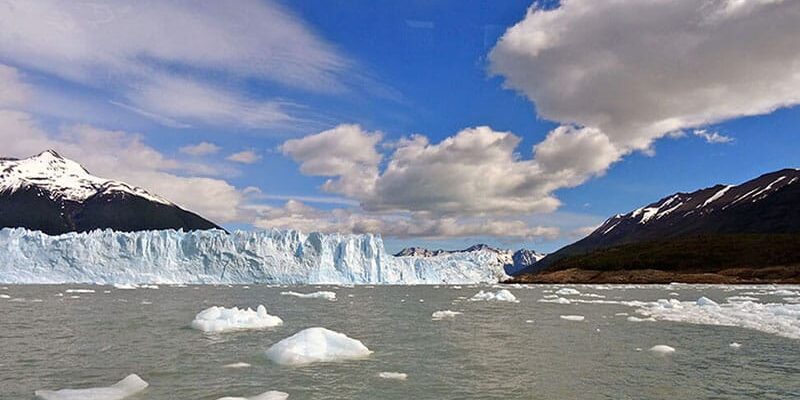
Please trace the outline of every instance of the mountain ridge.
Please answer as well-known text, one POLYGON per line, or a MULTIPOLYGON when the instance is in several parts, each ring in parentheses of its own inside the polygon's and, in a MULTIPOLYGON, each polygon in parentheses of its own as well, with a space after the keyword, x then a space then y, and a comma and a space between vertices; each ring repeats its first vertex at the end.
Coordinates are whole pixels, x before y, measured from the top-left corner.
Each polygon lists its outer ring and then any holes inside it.
POLYGON ((0 227, 20 227, 55 235, 76 231, 80 232, 108 228, 124 232, 146 230, 177 229, 191 230, 222 229, 218 225, 159 196, 139 187, 117 180, 101 178, 93 175, 79 163, 63 157, 54 150, 47 150, 37 155, 22 159, 0 158, 0 227))

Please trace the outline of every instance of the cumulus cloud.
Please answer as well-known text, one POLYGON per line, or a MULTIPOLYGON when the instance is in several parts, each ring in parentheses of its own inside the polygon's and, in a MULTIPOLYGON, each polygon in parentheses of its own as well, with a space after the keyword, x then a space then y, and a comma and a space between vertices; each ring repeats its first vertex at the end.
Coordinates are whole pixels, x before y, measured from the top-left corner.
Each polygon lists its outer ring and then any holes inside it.
POLYGON ((246 164, 252 164, 256 162, 262 157, 253 150, 245 150, 240 152, 229 155, 226 159, 230 161, 246 164))
POLYGON ((182 146, 179 150, 182 153, 194 156, 201 156, 213 154, 217 153, 220 149, 220 147, 212 143, 206 142, 205 141, 192 145, 182 146))
POLYGON ((465 129, 437 143, 431 143, 426 136, 416 135, 390 144, 382 143, 380 134, 366 132, 356 125, 342 125, 329 131, 285 142, 281 147, 284 153, 300 163, 301 172, 309 175, 334 177, 321 186, 323 190, 358 200, 365 209, 372 212, 425 212, 440 216, 499 215, 554 211, 560 203, 552 194, 556 189, 578 185, 589 177, 603 172, 606 166, 603 161, 596 161, 587 155, 603 154, 608 161, 619 157, 619 153, 607 138, 594 129, 559 128, 550 133, 545 140, 534 148, 535 158, 522 159, 518 152, 521 138, 510 132, 499 132, 485 126, 465 129), (382 157, 377 147, 391 148, 385 167, 380 169, 382 157), (585 159, 571 160, 579 153, 586 153, 585 159))
POLYGON ((489 236, 529 239, 555 238, 559 233, 558 227, 532 226, 523 221, 510 219, 465 219, 449 217, 435 217, 425 213, 388 214, 368 213, 352 208, 342 208, 330 210, 323 210, 309 206, 299 201, 289 199, 283 207, 257 206, 250 206, 249 209, 256 214, 254 225, 264 228, 298 229, 308 231, 381 234, 386 237, 405 238, 411 237, 434 238, 489 236))
POLYGON ((336 177, 325 182, 323 189, 329 192, 339 193, 355 198, 363 198, 370 195, 373 191, 378 172, 378 166, 381 161, 382 157, 376 150, 376 146, 381 140, 383 136, 381 132, 370 132, 355 124, 342 124, 332 129, 297 139, 292 139, 285 142, 280 146, 280 151, 299 163, 301 172, 308 175, 336 177))
POLYGON ((649 151, 654 140, 682 129, 698 128, 732 118, 768 113, 778 108, 800 103, 800 3, 793 1, 742 1, 736 0, 702 1, 568 0, 550 11, 532 7, 522 21, 507 30, 489 55, 491 74, 503 76, 506 87, 519 91, 533 101, 541 117, 568 125, 593 129, 593 143, 583 143, 604 147, 599 153, 577 151, 570 161, 578 163, 591 163, 589 170, 603 169, 631 151, 649 151))

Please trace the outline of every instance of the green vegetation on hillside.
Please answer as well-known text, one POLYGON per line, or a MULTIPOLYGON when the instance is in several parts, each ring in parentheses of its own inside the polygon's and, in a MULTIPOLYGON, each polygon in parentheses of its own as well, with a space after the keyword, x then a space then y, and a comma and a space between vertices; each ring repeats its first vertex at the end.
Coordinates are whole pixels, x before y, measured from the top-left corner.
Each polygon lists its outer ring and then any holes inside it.
POLYGON ((549 272, 574 268, 604 271, 651 269, 674 271, 712 272, 727 268, 747 268, 800 265, 800 234, 736 234, 734 235, 710 235, 690 236, 616 246, 579 255, 569 256, 556 261, 543 271, 549 272))

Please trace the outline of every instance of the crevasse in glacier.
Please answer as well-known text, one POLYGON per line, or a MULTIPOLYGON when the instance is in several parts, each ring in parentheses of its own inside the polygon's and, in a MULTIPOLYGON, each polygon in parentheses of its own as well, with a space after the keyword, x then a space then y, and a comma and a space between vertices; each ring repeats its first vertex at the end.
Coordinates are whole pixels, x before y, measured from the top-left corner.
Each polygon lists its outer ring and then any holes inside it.
POLYGON ((207 283, 366 284, 426 284, 495 282, 506 277, 502 264, 493 253, 482 251, 451 254, 433 257, 395 257, 387 253, 379 236, 371 235, 304 233, 291 230, 239 231, 230 234, 219 230, 185 232, 172 230, 132 232, 118 232, 107 230, 49 236, 37 231, 4 228, 0 233, 0 282, 7 283, 207 283))

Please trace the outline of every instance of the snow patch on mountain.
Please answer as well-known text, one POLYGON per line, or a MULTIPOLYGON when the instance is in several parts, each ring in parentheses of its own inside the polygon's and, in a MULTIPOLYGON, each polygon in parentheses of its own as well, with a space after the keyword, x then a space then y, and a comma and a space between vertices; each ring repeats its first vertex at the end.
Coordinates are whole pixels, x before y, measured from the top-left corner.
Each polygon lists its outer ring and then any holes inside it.
POLYGON ((101 178, 90 174, 83 166, 76 162, 65 158, 51 149, 34 156, 20 160, 8 159, 0 159, 0 194, 11 193, 24 188, 35 187, 43 189, 52 200, 65 200, 77 202, 82 202, 99 193, 120 192, 144 198, 151 201, 169 205, 174 204, 145 190, 120 181, 101 178))

